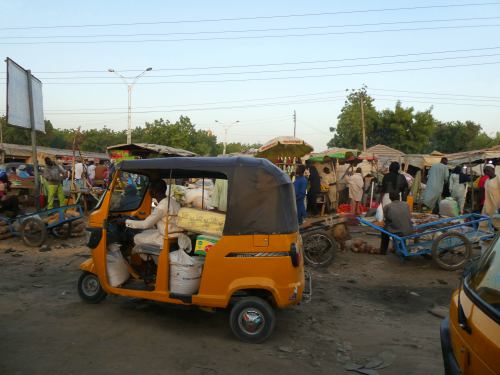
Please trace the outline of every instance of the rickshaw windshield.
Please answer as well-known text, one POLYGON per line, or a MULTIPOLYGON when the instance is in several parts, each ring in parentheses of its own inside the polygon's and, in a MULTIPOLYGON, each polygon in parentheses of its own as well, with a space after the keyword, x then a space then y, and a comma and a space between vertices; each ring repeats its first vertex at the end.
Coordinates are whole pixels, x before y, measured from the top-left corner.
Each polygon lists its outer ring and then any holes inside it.
POLYGON ((122 171, 119 176, 116 184, 113 190, 110 202, 110 212, 118 212, 133 211, 140 207, 146 193, 150 179, 147 176, 135 173, 124 172, 122 171))
POLYGON ((487 251, 483 254, 475 271, 466 280, 466 286, 474 295, 480 304, 496 315, 497 319, 500 319, 500 242, 498 234, 495 239, 487 251))

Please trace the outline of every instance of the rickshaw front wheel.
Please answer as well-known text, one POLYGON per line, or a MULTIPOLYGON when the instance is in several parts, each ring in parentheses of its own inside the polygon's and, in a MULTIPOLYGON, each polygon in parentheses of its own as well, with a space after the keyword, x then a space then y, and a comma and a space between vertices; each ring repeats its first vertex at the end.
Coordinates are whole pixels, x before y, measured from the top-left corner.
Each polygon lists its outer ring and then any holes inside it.
POLYGON ((244 297, 234 304, 231 310, 230 317, 230 326, 233 333, 237 338, 245 342, 258 344, 265 341, 274 331, 276 320, 275 311, 268 302, 261 298, 257 297, 244 297))
POLYGON ((96 304, 102 301, 106 296, 106 292, 102 288, 98 276, 92 273, 88 272, 83 272, 80 276, 78 282, 78 293, 80 297, 83 300, 88 303, 96 304))

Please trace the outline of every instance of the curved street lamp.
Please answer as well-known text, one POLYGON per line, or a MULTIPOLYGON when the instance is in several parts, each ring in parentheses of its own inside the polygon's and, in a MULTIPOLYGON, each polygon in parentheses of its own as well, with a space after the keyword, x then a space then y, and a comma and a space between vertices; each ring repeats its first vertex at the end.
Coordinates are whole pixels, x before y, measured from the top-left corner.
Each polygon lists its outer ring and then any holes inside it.
POLYGON ((127 144, 131 144, 131 136, 132 126, 131 122, 132 122, 131 116, 132 96, 131 98, 132 89, 135 84, 139 78, 143 76, 147 72, 152 71, 152 67, 147 67, 143 72, 138 75, 134 77, 125 77, 121 74, 117 72, 112 68, 108 69, 108 72, 113 73, 122 79, 122 81, 126 84, 128 91, 128 118, 127 139, 127 144))
POLYGON ((229 124, 226 124, 221 122, 217 120, 215 120, 215 122, 223 126, 224 132, 223 152, 223 156, 224 155, 226 154, 227 140, 227 135, 229 128, 230 128, 240 122, 241 121, 237 120, 229 124))

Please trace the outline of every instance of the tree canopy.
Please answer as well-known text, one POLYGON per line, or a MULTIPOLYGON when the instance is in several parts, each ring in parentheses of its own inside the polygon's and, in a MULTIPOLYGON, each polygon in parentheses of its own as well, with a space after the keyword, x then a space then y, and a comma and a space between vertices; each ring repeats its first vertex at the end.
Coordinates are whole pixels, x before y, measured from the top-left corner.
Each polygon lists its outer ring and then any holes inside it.
MULTIPOLYGON (((175 123, 160 118, 151 122, 146 122, 144 126, 133 129, 132 134, 132 142, 160 144, 188 150, 198 154, 214 156, 222 153, 223 143, 217 143, 216 136, 205 130, 198 130, 187 116, 181 116, 175 123)), ((84 151, 106 152, 106 148, 111 145, 126 143, 126 130, 118 131, 105 127, 99 129, 82 130, 79 139, 79 148, 84 151)), ((73 139, 75 134, 73 129, 56 129, 49 120, 45 120, 45 134, 41 133, 37 134, 37 143, 41 146, 68 149, 72 147, 73 139)), ((11 126, 6 126, 6 117, 0 117, 0 124, 3 130, 3 141, 7 143, 22 144, 27 145, 31 144, 31 136, 29 130, 11 126)), ((242 152, 261 146, 255 144, 229 143, 227 147, 227 153, 242 152)))
POLYGON ((351 90, 338 117, 337 127, 329 128, 334 135, 326 146, 331 147, 362 148, 361 111, 361 98, 363 98, 364 106, 367 147, 379 144, 384 144, 407 153, 426 153, 436 150, 445 153, 464 151, 489 147, 500 143, 500 132, 493 138, 487 135, 479 124, 469 121, 462 122, 456 121, 443 123, 434 118, 431 107, 424 111, 417 111, 412 107, 405 108, 399 100, 393 109, 388 108, 378 111, 374 105, 374 100, 367 92, 366 86, 358 90, 351 90))

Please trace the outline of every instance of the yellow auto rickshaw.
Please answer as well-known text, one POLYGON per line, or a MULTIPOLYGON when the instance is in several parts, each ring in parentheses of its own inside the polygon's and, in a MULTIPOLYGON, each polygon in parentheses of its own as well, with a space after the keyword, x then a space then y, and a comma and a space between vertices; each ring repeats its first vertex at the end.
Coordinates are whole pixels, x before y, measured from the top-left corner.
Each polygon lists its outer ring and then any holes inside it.
MULTIPOLYGON (((98 303, 108 294, 112 294, 182 305, 190 305, 213 309, 230 309, 230 326, 233 333, 241 340, 252 343, 261 343, 270 336, 275 326, 275 309, 298 304, 303 296, 305 283, 302 246, 298 228, 293 186, 288 176, 264 158, 226 157, 220 158, 198 157, 182 158, 166 158, 123 161, 118 167, 108 191, 102 197, 89 219, 89 235, 88 246, 91 250, 92 257, 81 264, 82 273, 78 282, 78 293, 85 302, 98 303), (201 189, 213 185, 213 180, 226 182, 227 193, 225 213, 210 209, 210 202, 202 202, 201 208, 182 207, 177 211, 172 209, 177 204, 175 200, 176 188, 192 178, 201 179, 201 189), (143 232, 128 227, 132 219, 146 220, 152 213, 152 187, 162 181, 167 185, 168 213, 163 220, 160 242, 137 245, 139 236, 145 237, 143 232), (174 270, 174 255, 185 257, 195 266, 201 264, 198 285, 190 292, 180 292, 174 284, 178 271, 174 270), (123 259, 126 269, 126 280, 113 287, 110 255, 123 259), (212 241, 200 255, 193 254, 202 236, 212 235, 212 241)), ((187 278, 182 282, 193 282, 187 278)))
POLYGON ((466 271, 463 280, 462 285, 452 296, 449 316, 441 323, 441 344, 445 370, 446 375, 464 374, 479 375, 491 375, 500 374, 500 238, 498 233, 491 245, 480 258, 471 264, 466 271))

